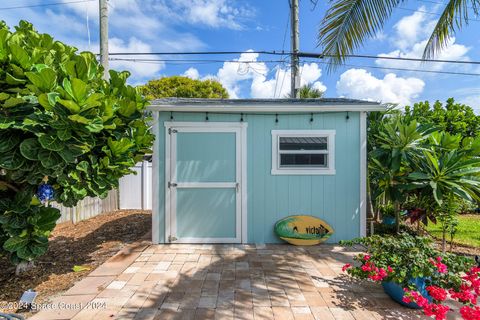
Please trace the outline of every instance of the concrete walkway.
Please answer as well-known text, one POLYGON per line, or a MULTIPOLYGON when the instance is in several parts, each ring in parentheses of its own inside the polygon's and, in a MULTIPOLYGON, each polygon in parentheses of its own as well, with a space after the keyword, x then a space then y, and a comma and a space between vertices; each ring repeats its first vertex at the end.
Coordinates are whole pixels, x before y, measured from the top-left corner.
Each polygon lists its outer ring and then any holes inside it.
POLYGON ((420 312, 401 307, 384 294, 381 286, 367 282, 357 283, 340 271, 343 264, 351 261, 355 252, 334 245, 322 245, 311 247, 299 247, 283 245, 149 245, 141 243, 127 248, 109 260, 54 301, 31 319, 193 319, 311 319, 332 320, 423 319, 420 312))

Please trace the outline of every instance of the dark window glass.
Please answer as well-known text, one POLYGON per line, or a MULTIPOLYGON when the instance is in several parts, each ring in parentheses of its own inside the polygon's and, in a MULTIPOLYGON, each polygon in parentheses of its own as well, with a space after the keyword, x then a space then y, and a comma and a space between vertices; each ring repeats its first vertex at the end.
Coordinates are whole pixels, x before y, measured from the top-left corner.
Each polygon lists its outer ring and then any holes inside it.
POLYGON ((280 137, 280 150, 327 150, 327 137, 280 137))
POLYGON ((327 154, 280 154, 280 167, 327 167, 327 154))

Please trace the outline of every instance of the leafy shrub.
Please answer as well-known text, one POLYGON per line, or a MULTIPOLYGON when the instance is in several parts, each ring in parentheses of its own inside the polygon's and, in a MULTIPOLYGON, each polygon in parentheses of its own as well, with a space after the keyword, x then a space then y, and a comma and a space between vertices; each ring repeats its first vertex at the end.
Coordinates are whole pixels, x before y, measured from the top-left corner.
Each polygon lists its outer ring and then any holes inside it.
POLYGON ((132 87, 125 83, 130 73, 110 71, 110 81, 102 80, 103 69, 92 53, 84 52, 78 54, 77 49, 54 40, 47 34, 38 34, 29 22, 21 21, 13 33, 4 24, 0 26, 0 228, 0 253, 9 253, 13 262, 32 260, 45 252, 48 244, 48 236, 59 216, 58 210, 41 204, 35 194, 40 184, 47 182, 54 188, 54 200, 67 206, 72 206, 87 196, 105 197, 111 189, 118 186, 118 178, 131 172, 130 168, 148 152, 153 140, 145 115, 146 100, 132 87))

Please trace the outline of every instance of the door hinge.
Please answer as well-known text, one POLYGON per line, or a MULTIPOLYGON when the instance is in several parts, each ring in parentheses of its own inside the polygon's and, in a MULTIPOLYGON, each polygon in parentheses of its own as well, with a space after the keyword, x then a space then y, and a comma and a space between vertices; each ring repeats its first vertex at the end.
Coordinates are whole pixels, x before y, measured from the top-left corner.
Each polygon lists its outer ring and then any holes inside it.
POLYGON ((177 183, 173 183, 169 181, 168 184, 168 188, 177 187, 177 183))
POLYGON ((168 241, 171 242, 175 241, 178 239, 174 236, 170 235, 168 238, 168 241))
POLYGON ((168 132, 170 134, 179 132, 175 129, 171 128, 170 128, 169 127, 168 132))

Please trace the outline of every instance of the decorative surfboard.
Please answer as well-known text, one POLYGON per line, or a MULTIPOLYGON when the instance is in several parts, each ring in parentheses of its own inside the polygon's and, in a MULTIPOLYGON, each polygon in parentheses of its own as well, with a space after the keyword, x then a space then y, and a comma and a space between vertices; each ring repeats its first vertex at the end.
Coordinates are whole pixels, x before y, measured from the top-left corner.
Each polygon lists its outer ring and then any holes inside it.
POLYGON ((293 215, 280 220, 275 225, 274 230, 278 237, 294 245, 316 245, 328 239, 334 232, 332 227, 328 223, 316 217, 307 215, 293 215))

